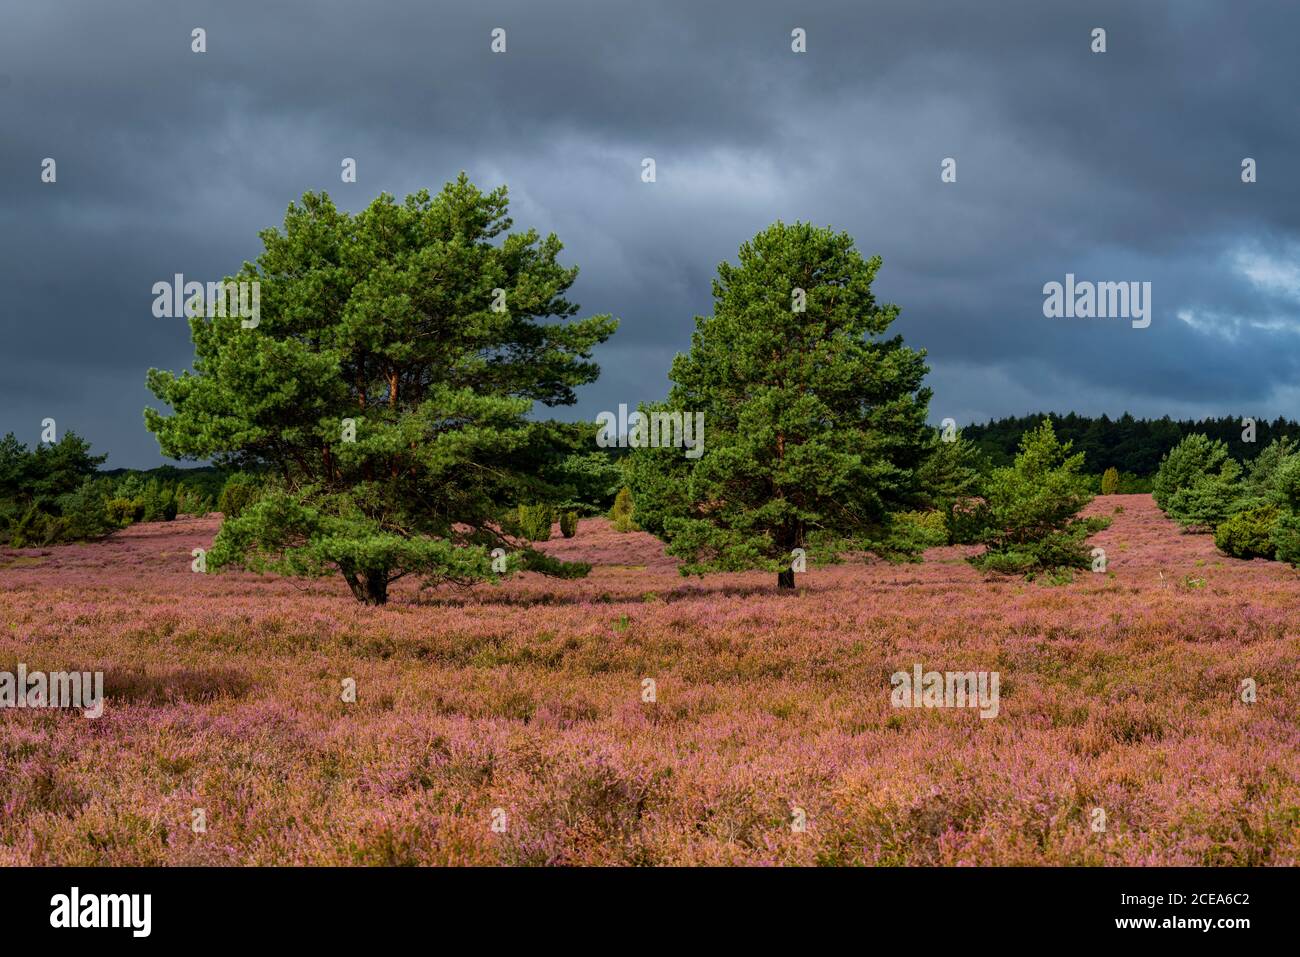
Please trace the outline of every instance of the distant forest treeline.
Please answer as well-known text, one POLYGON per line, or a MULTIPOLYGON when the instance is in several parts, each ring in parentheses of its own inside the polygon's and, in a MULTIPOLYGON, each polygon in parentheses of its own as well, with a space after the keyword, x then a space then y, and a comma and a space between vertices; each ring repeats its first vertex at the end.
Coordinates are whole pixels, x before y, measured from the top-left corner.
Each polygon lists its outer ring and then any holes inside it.
POLYGON ((1242 441, 1243 426, 1241 417, 1206 418, 1201 420, 1137 419, 1127 413, 1114 420, 1105 415, 1095 418, 1076 414, 1039 413, 993 420, 985 424, 972 424, 961 429, 961 435, 983 449, 997 466, 1009 464, 1014 457, 1021 436, 1045 418, 1050 418, 1059 439, 1073 441, 1074 451, 1085 452, 1085 470, 1096 474, 1112 466, 1122 473, 1148 477, 1157 471, 1161 458, 1186 435, 1200 433, 1226 442, 1234 459, 1250 460, 1275 439, 1284 436, 1300 441, 1300 423, 1280 417, 1272 421, 1257 419, 1254 443, 1242 441))
MULTIPOLYGON (((1200 433, 1227 443, 1231 455, 1240 461, 1251 460, 1277 437, 1288 436, 1300 445, 1300 422, 1279 417, 1271 421, 1257 419, 1254 443, 1242 442, 1243 425, 1240 417, 1209 418, 1200 420, 1138 419, 1126 413, 1117 419, 1042 412, 963 426, 959 433, 983 450, 995 466, 1011 465, 1023 434, 1050 417, 1059 440, 1073 442, 1074 451, 1086 453, 1085 470, 1095 476, 1111 466, 1129 475, 1147 477, 1155 475, 1162 457, 1188 434, 1200 433)), ((210 466, 178 468, 169 464, 151 469, 105 469, 102 474, 120 478, 128 473, 172 482, 181 480, 201 488, 216 499, 230 471, 210 466)), ((587 437, 581 425, 569 424, 574 451, 587 450, 580 440, 587 437)), ((629 450, 619 448, 593 449, 589 451, 615 461, 625 456, 629 450)))

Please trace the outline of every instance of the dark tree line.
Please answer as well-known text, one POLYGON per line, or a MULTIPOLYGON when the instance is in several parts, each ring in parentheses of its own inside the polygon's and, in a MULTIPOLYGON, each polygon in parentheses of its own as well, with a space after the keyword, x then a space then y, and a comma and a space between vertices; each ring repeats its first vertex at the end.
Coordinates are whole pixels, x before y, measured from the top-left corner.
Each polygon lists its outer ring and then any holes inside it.
POLYGON ((1059 440, 1072 442, 1075 452, 1084 452, 1089 472, 1099 473, 1112 466, 1119 471, 1144 476, 1156 474, 1163 456, 1188 435, 1199 433, 1226 444, 1232 457, 1242 461, 1252 460, 1274 440, 1285 436, 1300 441, 1300 423, 1279 417, 1271 422, 1261 418, 1256 421, 1254 442, 1242 442, 1244 425, 1241 416, 1196 420, 1138 419, 1127 413, 1116 419, 1103 415, 1097 418, 1075 414, 1037 413, 1030 415, 1004 418, 964 427, 960 433, 986 453, 995 465, 1006 465, 1013 459, 1022 435, 1039 424, 1045 418, 1050 418, 1059 440))

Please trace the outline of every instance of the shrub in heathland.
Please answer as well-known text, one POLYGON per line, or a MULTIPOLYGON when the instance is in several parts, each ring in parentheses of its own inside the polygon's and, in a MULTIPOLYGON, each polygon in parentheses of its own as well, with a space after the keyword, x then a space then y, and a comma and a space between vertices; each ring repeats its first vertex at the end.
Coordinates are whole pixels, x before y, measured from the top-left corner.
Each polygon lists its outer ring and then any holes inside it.
POLYGON ((1109 467, 1103 474, 1101 481, 1101 494, 1106 495, 1112 495, 1118 492, 1120 481, 1118 470, 1113 467, 1109 467))
POLYGON ((111 521, 118 527, 125 527, 139 520, 143 515, 143 506, 134 499, 121 497, 116 497, 109 500, 106 505, 107 513, 111 521))
POLYGON ((221 512, 226 520, 237 518, 260 497, 261 490, 259 482, 254 476, 242 473, 236 473, 227 480, 223 487, 219 498, 217 510, 221 512))
POLYGON ((22 548, 40 541, 44 533, 44 516, 37 506, 31 505, 25 512, 10 532, 10 544, 16 548, 22 548))
POLYGON ((113 531, 116 525, 109 513, 102 490, 93 479, 87 477, 79 489, 60 497, 58 506, 65 521, 66 537, 70 540, 92 540, 104 537, 113 531))
POLYGON ((970 525, 968 518, 979 499, 991 467, 986 455, 970 441, 958 435, 951 441, 935 440, 916 473, 919 491, 918 500, 925 510, 937 510, 945 517, 947 544, 972 544, 980 530, 970 525))
POLYGON ((638 529, 633 519, 634 505, 631 490, 625 487, 618 492, 610 514, 610 518, 618 532, 629 532, 638 529))
POLYGON ((549 540, 554 519, 553 510, 549 504, 522 505, 518 506, 518 520, 521 534, 530 541, 544 541, 549 540))
POLYGON ((1284 467, 1289 466, 1299 458, 1295 444, 1286 436, 1272 442, 1247 464, 1241 486, 1241 507, 1261 507, 1268 504, 1286 505, 1279 497, 1279 484, 1284 474, 1284 467))
POLYGON ((937 509, 926 511, 912 511, 895 513, 890 531, 899 541, 898 553, 907 555, 929 548, 947 545, 949 541, 949 531, 947 517, 943 511, 937 509))
POLYGON ((987 552, 970 560, 984 570, 1002 573, 1029 573, 1043 570, 1090 566, 1090 556, 1084 541, 1088 535, 1109 523, 1107 519, 1078 519, 1077 514, 1090 499, 1086 477, 1082 475, 1083 453, 1071 454, 1071 442, 1059 443, 1049 419, 1023 436, 1013 466, 996 469, 990 477, 980 509, 981 540, 987 552))
POLYGON ((1272 559, 1276 549, 1272 541, 1271 534, 1280 514, 1277 506, 1269 505, 1237 512, 1218 524, 1215 530, 1215 542, 1217 547, 1229 555, 1246 559, 1260 557, 1272 559))
POLYGON ((1270 532, 1270 539, 1276 559, 1296 565, 1300 563, 1300 456, 1292 456, 1278 466, 1271 482, 1273 499, 1280 513, 1270 532))
POLYGON ((1222 441, 1209 439, 1205 434, 1196 433, 1187 436, 1164 456, 1152 484, 1152 494, 1158 506, 1168 511, 1170 498, 1181 489, 1192 487, 1201 477, 1219 472, 1228 457, 1227 445, 1222 441))
POLYGON ((1177 489, 1166 499, 1165 508, 1167 514, 1185 528, 1211 529, 1241 509, 1241 467, 1235 460, 1228 458, 1223 460, 1216 472, 1196 477, 1189 485, 1177 489))

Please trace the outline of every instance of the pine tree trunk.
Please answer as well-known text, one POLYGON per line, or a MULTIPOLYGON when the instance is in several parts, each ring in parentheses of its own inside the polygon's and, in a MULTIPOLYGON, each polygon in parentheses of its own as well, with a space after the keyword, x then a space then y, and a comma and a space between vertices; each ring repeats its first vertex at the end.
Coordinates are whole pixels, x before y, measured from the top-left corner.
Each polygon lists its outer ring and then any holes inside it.
POLYGON ((388 597, 387 592, 388 580, 386 571, 373 571, 363 575, 348 571, 344 571, 344 576, 355 598, 363 604, 376 606, 386 604, 388 597))

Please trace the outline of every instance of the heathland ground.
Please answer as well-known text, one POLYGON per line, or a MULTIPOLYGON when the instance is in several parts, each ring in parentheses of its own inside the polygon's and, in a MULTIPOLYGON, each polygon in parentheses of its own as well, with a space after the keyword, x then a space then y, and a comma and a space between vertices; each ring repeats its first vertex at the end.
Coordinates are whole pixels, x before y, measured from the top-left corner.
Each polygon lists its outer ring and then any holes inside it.
POLYGON ((956 548, 930 550, 921 564, 848 563, 809 570, 794 593, 778 593, 768 572, 683 579, 656 539, 594 519, 540 547, 595 566, 587 580, 559 581, 529 574, 467 590, 398 588, 383 608, 359 606, 339 578, 314 581, 191 572, 191 549, 211 544, 218 517, 132 526, 99 543, 0 552, 0 669, 103 670, 108 701, 101 719, 46 709, 0 711, 0 864, 276 864, 717 863, 1298 865, 1300 851, 1300 575, 1285 564, 1224 558, 1208 536, 1182 535, 1145 495, 1099 496, 1087 510, 1114 518, 1090 543, 1107 549, 1107 570, 1060 584, 983 577, 956 548), (890 706, 890 674, 922 668, 1000 673, 1000 713, 990 720, 969 709, 904 710, 890 706), (341 701, 342 681, 356 681, 356 703, 341 701), (1241 700, 1247 678, 1258 688, 1254 704, 1241 700))

